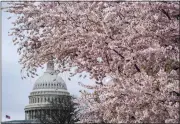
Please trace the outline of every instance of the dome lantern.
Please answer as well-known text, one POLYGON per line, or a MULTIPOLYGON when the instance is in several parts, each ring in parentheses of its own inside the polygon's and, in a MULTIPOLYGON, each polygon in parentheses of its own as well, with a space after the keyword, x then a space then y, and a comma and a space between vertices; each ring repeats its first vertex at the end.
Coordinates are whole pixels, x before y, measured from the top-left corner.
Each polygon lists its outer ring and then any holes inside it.
POLYGON ((54 70, 54 64, 53 60, 50 60, 47 64, 46 72, 53 72, 54 70))

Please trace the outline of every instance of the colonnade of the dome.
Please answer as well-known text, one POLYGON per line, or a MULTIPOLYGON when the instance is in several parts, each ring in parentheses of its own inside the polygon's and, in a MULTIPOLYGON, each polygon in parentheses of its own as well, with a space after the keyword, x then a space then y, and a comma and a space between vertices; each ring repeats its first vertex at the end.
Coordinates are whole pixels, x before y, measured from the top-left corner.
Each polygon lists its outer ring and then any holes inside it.
MULTIPOLYGON (((38 116, 43 116, 43 115, 45 112, 51 114, 51 111, 53 110, 47 109, 32 109, 34 110, 29 110, 25 111, 25 120, 36 120, 38 116)), ((47 115, 49 114, 44 114, 47 115)))
MULTIPOLYGON (((56 99, 60 101, 60 99, 57 99, 57 96, 33 96, 35 97, 30 97, 29 100, 29 104, 42 103, 48 103, 48 101, 52 101, 56 100, 56 99)), ((65 94, 68 95, 70 94, 65 94)))

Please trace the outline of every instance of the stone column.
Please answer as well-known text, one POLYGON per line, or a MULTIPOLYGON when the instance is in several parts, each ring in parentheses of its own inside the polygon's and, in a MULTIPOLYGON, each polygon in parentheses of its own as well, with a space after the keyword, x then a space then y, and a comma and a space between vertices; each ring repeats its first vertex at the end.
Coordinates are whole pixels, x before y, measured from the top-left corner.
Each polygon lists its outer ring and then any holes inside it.
POLYGON ((29 114, 30 115, 29 117, 30 121, 32 118, 32 113, 30 109, 29 114))
POLYGON ((36 117, 39 116, 38 110, 36 110, 36 115, 35 113, 36 117))
POLYGON ((29 118, 29 111, 27 111, 27 121, 29 118))
POLYGON ((26 119, 26 110, 25 112, 25 121, 26 119))
POLYGON ((27 120, 30 120, 30 113, 28 109, 28 116, 27 120))
POLYGON ((34 119, 36 119, 37 113, 36 109, 35 111, 34 109, 34 119))
POLYGON ((41 108, 40 113, 41 118, 43 115, 43 110, 41 108))
POLYGON ((39 111, 39 116, 41 119, 42 114, 41 116, 41 108, 39 111))
POLYGON ((25 120, 28 120, 28 111, 26 111, 25 114, 25 120))
POLYGON ((34 112, 32 109, 32 119, 33 121, 34 112))
POLYGON ((31 119, 32 121, 32 117, 33 113, 32 114, 33 111, 31 109, 31 119))
POLYGON ((29 114, 27 110, 27 121, 29 118, 29 114))
POLYGON ((34 110, 32 110, 32 121, 34 118, 34 110))
POLYGON ((35 118, 35 110, 33 110, 33 121, 35 118))
POLYGON ((31 121, 33 118, 33 110, 31 110, 31 121))
POLYGON ((39 116, 38 110, 36 110, 35 117, 39 116))
POLYGON ((35 111, 35 110, 33 110, 33 119, 34 121, 35 111))
POLYGON ((27 111, 25 111, 25 120, 27 120, 27 111))
POLYGON ((27 114, 27 120, 31 119, 30 118, 30 114, 28 109, 27 114))
POLYGON ((29 111, 29 120, 31 120, 31 111, 29 111))
POLYGON ((27 111, 25 111, 25 120, 27 120, 27 111))

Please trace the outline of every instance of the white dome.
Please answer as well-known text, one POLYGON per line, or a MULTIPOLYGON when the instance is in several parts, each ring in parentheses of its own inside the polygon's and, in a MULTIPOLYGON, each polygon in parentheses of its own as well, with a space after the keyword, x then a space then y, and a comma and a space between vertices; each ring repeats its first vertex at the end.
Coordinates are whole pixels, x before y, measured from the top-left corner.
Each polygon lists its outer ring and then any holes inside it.
POLYGON ((61 77, 56 74, 52 74, 45 72, 44 75, 43 75, 37 79, 34 85, 33 90, 42 89, 62 89, 67 90, 67 89, 66 85, 64 81, 61 77))
POLYGON ((67 87, 63 79, 54 72, 54 68, 53 63, 49 62, 47 65, 47 69, 42 76, 37 79, 34 85, 33 90, 48 89, 63 90, 67 90, 67 87))

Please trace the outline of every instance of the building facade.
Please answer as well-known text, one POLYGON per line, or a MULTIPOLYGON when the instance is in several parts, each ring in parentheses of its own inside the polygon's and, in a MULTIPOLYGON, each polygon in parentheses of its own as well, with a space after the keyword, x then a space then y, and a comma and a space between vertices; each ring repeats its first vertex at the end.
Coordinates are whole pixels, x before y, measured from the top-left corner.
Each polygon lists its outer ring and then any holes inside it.
MULTIPOLYGON (((33 89, 29 96, 29 103, 26 107, 25 105, 25 120, 19 120, 19 123, 25 122, 29 123, 33 123, 36 119, 37 114, 38 115, 40 115, 44 112, 42 111, 47 111, 50 109, 50 105, 49 101, 52 101, 63 95, 63 96, 65 95, 69 96, 71 94, 67 91, 67 87, 66 84, 62 78, 56 73, 55 73, 53 61, 49 61, 47 64, 47 66, 46 70, 43 75, 38 78, 35 83, 33 87, 33 89)), ((14 123, 12 122, 18 123, 18 120, 14 121, 9 121, 9 123, 14 123)), ((4 124, 6 123, 5 121, 4 124)), ((60 99, 59 100, 60 102, 60 99)))

